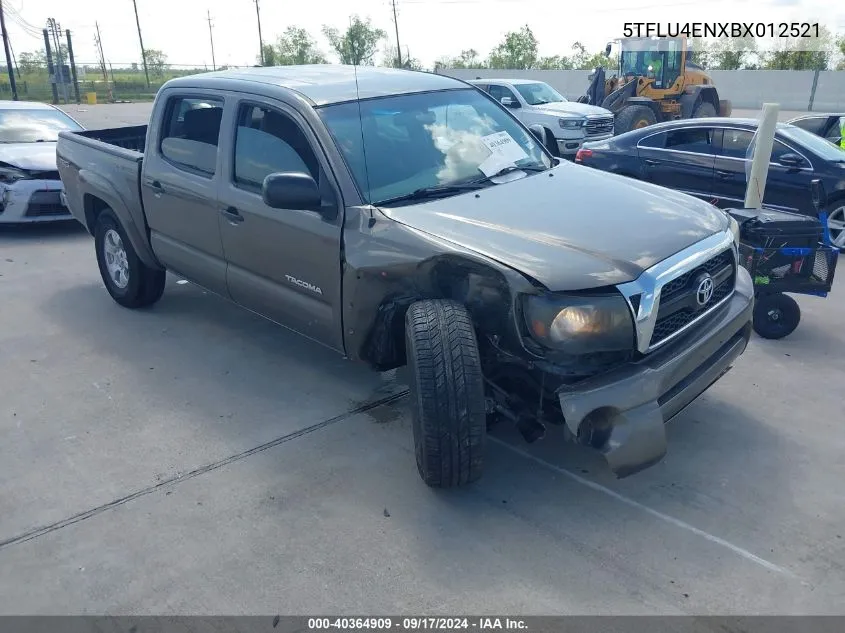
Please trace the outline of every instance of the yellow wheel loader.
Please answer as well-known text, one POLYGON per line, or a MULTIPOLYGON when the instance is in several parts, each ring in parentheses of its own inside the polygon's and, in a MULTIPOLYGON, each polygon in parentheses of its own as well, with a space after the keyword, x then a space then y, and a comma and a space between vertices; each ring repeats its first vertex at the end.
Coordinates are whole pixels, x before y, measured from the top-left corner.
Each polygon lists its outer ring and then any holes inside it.
MULTIPOLYGON (((628 38, 615 41, 621 46, 618 69, 608 80, 604 69, 599 67, 590 75, 591 81, 587 94, 578 99, 579 102, 602 106, 615 114, 615 133, 619 134, 663 121, 714 116, 731 116, 731 102, 721 99, 711 77, 701 67, 690 60, 690 52, 686 38, 628 38)), ((609 43, 604 54, 609 57, 613 46, 609 43)))

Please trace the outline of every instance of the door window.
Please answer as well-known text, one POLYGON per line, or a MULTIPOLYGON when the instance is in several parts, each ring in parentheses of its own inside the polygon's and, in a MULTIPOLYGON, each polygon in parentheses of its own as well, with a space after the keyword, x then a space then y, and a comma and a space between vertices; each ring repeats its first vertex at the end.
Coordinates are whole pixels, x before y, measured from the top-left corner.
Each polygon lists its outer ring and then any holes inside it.
POLYGON ((507 97, 511 98, 515 105, 519 105, 519 101, 514 93, 507 87, 496 85, 490 85, 488 92, 495 100, 501 102, 502 98, 507 97))
POLYGON ((281 172, 294 172, 310 174, 316 181, 319 176, 319 163, 306 137, 297 124, 289 117, 276 110, 264 106, 254 105, 242 105, 239 110, 236 130, 233 179, 236 186, 255 191, 260 191, 265 177, 270 174, 281 172))
POLYGON ((163 157, 178 167, 185 168, 210 177, 216 172, 217 151, 224 100, 217 99, 174 97, 167 103, 161 136, 159 150, 163 157))
POLYGON ((666 147, 667 133, 658 133, 647 137, 638 142, 639 147, 654 149, 663 149, 666 147))
POLYGON ((666 136, 665 145, 665 149, 679 151, 691 152, 703 154, 714 154, 713 139, 713 128, 684 128, 682 129, 669 131, 666 136))
POLYGON ((815 134, 821 134, 828 120, 828 117, 807 117, 791 122, 790 124, 815 134))
POLYGON ((723 138, 720 153, 723 156, 731 158, 746 159, 747 152, 753 137, 753 133, 749 131, 729 128, 724 130, 723 138))

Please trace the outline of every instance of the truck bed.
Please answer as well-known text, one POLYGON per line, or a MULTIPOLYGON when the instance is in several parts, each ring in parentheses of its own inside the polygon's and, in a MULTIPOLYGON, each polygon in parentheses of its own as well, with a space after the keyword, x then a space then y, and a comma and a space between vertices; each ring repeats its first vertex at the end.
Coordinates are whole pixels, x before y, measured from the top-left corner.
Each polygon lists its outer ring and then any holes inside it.
POLYGON ((73 133, 76 135, 132 151, 143 153, 145 145, 148 125, 140 125, 138 126, 132 126, 94 130, 89 130, 73 133))

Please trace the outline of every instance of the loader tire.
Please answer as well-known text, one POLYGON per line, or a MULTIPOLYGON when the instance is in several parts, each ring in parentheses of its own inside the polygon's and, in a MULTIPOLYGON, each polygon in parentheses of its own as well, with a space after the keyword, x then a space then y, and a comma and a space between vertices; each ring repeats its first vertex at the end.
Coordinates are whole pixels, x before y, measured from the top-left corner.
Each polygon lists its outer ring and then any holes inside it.
POLYGON ((623 108, 616 117, 615 124, 616 134, 620 134, 652 125, 657 122, 656 116, 650 107, 641 105, 630 105, 623 108))

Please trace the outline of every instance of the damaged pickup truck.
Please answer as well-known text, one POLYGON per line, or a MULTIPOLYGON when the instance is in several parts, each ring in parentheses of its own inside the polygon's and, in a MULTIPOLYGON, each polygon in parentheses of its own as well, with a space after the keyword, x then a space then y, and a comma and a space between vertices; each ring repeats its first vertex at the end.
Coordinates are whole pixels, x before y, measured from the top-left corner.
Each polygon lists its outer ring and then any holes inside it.
POLYGON ((753 290, 748 273, 737 264, 737 227, 723 211, 687 195, 554 159, 543 147, 541 130, 529 130, 490 96, 461 81, 439 75, 391 69, 321 65, 230 70, 170 80, 158 93, 148 127, 61 133, 57 161, 71 211, 94 237, 96 258, 106 289, 115 301, 129 309, 150 306, 162 297, 168 270, 378 371, 407 367, 417 468, 428 486, 449 487, 476 481, 482 473, 488 424, 508 419, 531 441, 541 436, 547 424, 563 425, 569 437, 601 452, 617 476, 624 477, 658 462, 668 450, 664 424, 721 377, 745 349, 751 333, 753 290))

